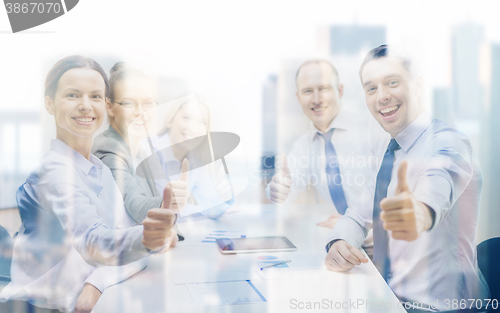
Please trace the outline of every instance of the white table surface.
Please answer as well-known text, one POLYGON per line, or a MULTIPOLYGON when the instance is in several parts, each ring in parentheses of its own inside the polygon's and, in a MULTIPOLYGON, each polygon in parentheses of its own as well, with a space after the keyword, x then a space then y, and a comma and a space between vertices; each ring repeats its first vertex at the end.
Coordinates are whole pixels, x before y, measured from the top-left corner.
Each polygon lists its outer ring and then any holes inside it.
POLYGON ((328 229, 319 227, 316 223, 325 219, 330 215, 329 207, 323 206, 237 205, 218 220, 203 219, 179 224, 179 228, 188 239, 184 242, 180 242, 165 254, 152 256, 147 268, 119 285, 112 286, 104 292, 93 311, 97 313, 122 312, 149 312, 297 312, 301 311, 312 312, 332 311, 345 312, 407 312, 402 308, 397 306, 398 300, 371 262, 356 267, 348 273, 338 273, 327 270, 324 266, 320 269, 282 270, 272 270, 271 279, 251 281, 267 299, 266 303, 197 307, 185 285, 174 285, 166 267, 167 262, 182 262, 193 266, 205 262, 233 262, 237 255, 222 255, 215 245, 204 247, 190 245, 190 239, 204 235, 214 230, 240 230, 249 237, 272 236, 285 236, 298 247, 297 252, 321 252, 325 255, 325 242, 328 229), (308 304, 313 305, 316 301, 316 309, 305 309, 308 304), (329 308, 336 305, 345 307, 337 310, 329 308), (302 310, 297 306, 304 305, 302 310))

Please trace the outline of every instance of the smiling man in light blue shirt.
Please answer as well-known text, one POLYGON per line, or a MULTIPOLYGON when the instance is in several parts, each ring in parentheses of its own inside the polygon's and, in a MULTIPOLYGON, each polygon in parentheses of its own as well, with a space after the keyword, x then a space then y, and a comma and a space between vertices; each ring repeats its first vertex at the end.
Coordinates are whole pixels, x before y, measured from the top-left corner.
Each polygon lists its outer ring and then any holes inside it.
POLYGON ((329 235, 325 263, 329 270, 346 272, 355 266, 368 261, 358 249, 361 245, 369 229, 374 228, 374 263, 397 296, 404 301, 413 301, 434 309, 452 309, 452 300, 488 299, 489 290, 478 268, 475 243, 482 178, 482 174, 467 137, 441 121, 431 119, 424 106, 422 80, 417 74, 411 60, 401 51, 383 45, 369 52, 361 67, 360 74, 368 108, 374 117, 392 138, 377 176, 367 187, 357 204, 349 208, 329 235))

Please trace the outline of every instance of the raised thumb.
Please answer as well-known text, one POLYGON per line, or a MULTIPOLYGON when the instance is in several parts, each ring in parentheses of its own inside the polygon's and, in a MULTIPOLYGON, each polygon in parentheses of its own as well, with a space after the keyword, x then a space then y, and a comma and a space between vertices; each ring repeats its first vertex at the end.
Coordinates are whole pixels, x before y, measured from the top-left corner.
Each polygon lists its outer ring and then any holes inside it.
POLYGON ((405 160, 400 163, 398 170, 398 182, 397 186, 396 193, 397 194, 404 192, 409 191, 409 188, 407 182, 407 161, 405 160))
POLYGON ((187 182, 188 180, 190 167, 189 169, 189 162, 187 158, 184 158, 184 159, 182 163, 181 172, 180 180, 183 181, 187 182))
POLYGON ((281 164, 281 168, 280 166, 279 171, 282 175, 286 176, 290 175, 290 171, 288 167, 288 163, 287 156, 286 154, 280 154, 281 164))
POLYGON ((173 194, 171 186, 167 184, 165 188, 164 187, 163 199, 162 208, 170 208, 171 205, 172 195, 173 194))

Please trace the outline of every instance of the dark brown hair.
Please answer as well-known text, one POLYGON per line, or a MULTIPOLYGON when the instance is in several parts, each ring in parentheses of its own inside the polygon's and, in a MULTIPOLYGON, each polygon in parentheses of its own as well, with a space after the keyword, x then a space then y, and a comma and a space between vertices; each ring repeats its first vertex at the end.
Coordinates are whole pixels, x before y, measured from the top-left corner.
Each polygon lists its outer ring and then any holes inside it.
POLYGON ((410 73, 411 77, 415 76, 417 71, 415 61, 408 51, 405 50, 400 47, 384 44, 370 50, 365 57, 360 67, 359 73, 360 79, 364 67, 368 62, 385 57, 393 57, 397 58, 401 60, 404 68, 410 73))
POLYGON ((44 96, 48 96, 53 99, 58 87, 58 83, 63 74, 69 70, 76 68, 85 68, 92 69, 98 72, 103 78, 106 86, 106 90, 105 92, 107 97, 109 90, 109 85, 106 73, 104 71, 100 65, 95 61, 93 59, 84 57, 79 55, 72 55, 58 61, 51 69, 47 75, 45 82, 45 91, 44 96))

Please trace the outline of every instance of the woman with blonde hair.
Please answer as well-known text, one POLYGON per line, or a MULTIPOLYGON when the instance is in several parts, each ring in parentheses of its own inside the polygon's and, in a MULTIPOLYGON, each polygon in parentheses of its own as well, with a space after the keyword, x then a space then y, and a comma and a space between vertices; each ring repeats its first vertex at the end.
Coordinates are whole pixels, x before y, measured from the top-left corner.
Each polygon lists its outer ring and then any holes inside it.
MULTIPOLYGON (((181 98, 170 103, 163 123, 163 127, 158 136, 152 139, 154 151, 159 151, 162 165, 166 175, 175 179, 180 173, 179 169, 181 160, 188 159, 191 169, 189 176, 189 185, 190 197, 185 210, 187 215, 193 213, 199 213, 210 218, 217 218, 227 210, 235 201, 228 177, 222 164, 218 164, 214 161, 213 150, 210 133, 210 124, 211 118, 209 109, 200 96, 192 94, 181 98)), ((161 190, 164 185, 163 181, 157 180, 156 189, 161 190)))

